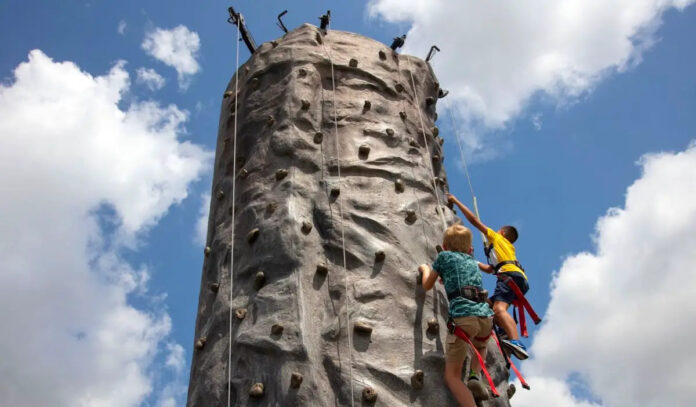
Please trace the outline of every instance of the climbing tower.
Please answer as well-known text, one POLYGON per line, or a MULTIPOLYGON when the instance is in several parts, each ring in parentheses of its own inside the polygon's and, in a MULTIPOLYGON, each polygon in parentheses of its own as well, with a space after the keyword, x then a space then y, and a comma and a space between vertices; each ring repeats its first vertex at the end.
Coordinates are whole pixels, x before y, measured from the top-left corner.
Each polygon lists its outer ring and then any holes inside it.
MULTIPOLYGON (((307 23, 272 42, 262 44, 231 80, 222 100, 209 221, 188 397, 188 406, 450 406, 455 404, 442 380, 448 302, 441 286, 426 294, 418 283, 417 265, 434 260, 444 227, 458 220, 446 203, 447 182, 443 166, 442 139, 435 124, 439 85, 429 65, 421 59, 396 53, 382 43, 352 33, 320 29, 307 23)), ((487 363, 502 396, 481 405, 507 407, 508 369, 492 342, 487 363)))

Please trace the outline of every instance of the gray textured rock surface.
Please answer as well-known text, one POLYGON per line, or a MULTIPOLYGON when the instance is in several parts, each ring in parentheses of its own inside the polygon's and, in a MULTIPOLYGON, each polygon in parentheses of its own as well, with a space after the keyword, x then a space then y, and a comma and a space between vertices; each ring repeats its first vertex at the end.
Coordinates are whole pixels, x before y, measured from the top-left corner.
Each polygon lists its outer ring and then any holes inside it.
MULTIPOLYGON (((418 58, 396 54, 383 44, 352 33, 331 31, 327 34, 307 24, 278 39, 276 47, 266 42, 239 71, 238 105, 234 110, 234 77, 225 92, 221 110, 213 186, 218 200, 212 200, 195 338, 206 338, 204 346, 194 349, 188 398, 189 407, 227 406, 229 313, 244 309, 245 317, 232 317, 231 400, 235 406, 351 406, 350 366, 352 361, 353 398, 356 405, 397 406, 455 406, 442 379, 447 302, 441 286, 426 295, 417 282, 417 264, 433 260, 442 235, 441 210, 448 224, 457 221, 452 211, 443 203, 447 180, 441 162, 442 152, 435 124, 438 84, 429 66, 418 58), (234 114, 238 119, 233 295, 230 303, 230 260, 234 114), (340 158, 337 153, 329 49, 334 65, 340 158), (346 263, 343 267, 340 203, 344 213, 346 263), (411 85, 409 63, 415 77, 416 93, 411 85), (417 109, 421 112, 425 131, 423 135, 417 109), (439 183, 431 176, 431 161, 439 183), (427 325, 434 318, 440 329, 427 325)), ((508 373, 493 343, 487 360, 502 396, 506 394, 508 373)), ((509 406, 505 396, 485 406, 509 406)))

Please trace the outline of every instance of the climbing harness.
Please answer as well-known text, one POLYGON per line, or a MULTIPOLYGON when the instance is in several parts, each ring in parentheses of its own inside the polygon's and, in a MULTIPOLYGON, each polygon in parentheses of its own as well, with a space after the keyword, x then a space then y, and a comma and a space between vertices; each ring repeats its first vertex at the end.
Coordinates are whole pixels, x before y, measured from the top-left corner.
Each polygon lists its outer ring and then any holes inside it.
MULTIPOLYGON (((354 391, 353 378, 352 355, 352 343, 350 329, 351 324, 350 313, 350 302, 348 274, 346 258, 344 216, 341 193, 337 198, 339 206, 339 216, 341 220, 341 238, 343 267, 345 275, 346 305, 346 315, 347 333, 349 352, 349 370, 350 380, 351 406, 354 406, 354 391)), ((328 37, 328 33, 330 30, 330 10, 327 14, 321 17, 322 30, 328 26, 326 34, 326 41, 322 42, 324 49, 328 56, 331 68, 332 96, 334 123, 335 146, 336 150, 338 186, 340 190, 342 184, 341 173, 340 150, 338 135, 335 77, 334 72, 334 66, 331 54, 331 47, 328 37), (326 44, 328 45, 328 51, 326 44)))
MULTIPOLYGON (((237 126, 237 113, 238 93, 239 71, 239 47, 240 27, 237 23, 236 60, 235 84, 234 112, 233 141, 232 191, 231 216, 230 264, 229 319, 229 333, 228 331, 229 341, 228 352, 227 403, 228 407, 231 407, 231 382, 232 360, 232 310, 234 271, 234 253, 235 231, 235 221, 236 165, 237 126)), ((238 21, 242 19, 241 14, 238 14, 238 21)), ((234 10, 231 8, 230 15, 234 10)))
POLYGON ((498 280, 501 280, 508 285, 515 295, 515 299, 512 304, 514 308, 515 321, 518 322, 519 318, 520 334, 524 337, 528 337, 528 332, 526 323, 525 310, 536 324, 541 323, 541 318, 536 313, 520 289, 510 276, 505 275, 505 273, 497 273, 498 280))
POLYGON ((485 303, 488 298, 488 291, 478 286, 460 286, 458 291, 447 292, 447 297, 450 302, 455 299, 460 297, 478 303, 485 303))
POLYGON ((506 352, 504 352, 500 344, 500 339, 497 332, 493 329, 492 334, 494 338, 498 348, 504 357, 506 361, 506 365, 508 368, 512 368, 517 377, 520 380, 521 386, 527 390, 530 390, 530 386, 527 383, 524 378, 510 358, 506 352))
MULTIPOLYGON (((494 397, 499 397, 499 394, 493 381, 487 369, 484 361, 481 355, 473 344, 468 336, 460 327, 456 325, 452 319, 447 321, 447 325, 449 332, 455 335, 463 340, 468 344, 474 352, 478 360, 482 370, 489 384, 494 397)), ((488 339, 491 334, 487 335, 489 336, 483 337, 475 337, 476 340, 484 341, 488 339)))

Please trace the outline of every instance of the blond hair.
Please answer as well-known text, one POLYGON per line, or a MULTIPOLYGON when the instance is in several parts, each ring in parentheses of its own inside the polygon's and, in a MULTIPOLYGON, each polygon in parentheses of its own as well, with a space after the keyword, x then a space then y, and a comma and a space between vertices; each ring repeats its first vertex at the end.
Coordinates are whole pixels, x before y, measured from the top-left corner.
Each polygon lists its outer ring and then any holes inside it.
POLYGON ((446 248, 448 250, 467 253, 470 250, 472 241, 472 233, 467 227, 457 224, 449 227, 445 230, 443 238, 443 244, 446 248))

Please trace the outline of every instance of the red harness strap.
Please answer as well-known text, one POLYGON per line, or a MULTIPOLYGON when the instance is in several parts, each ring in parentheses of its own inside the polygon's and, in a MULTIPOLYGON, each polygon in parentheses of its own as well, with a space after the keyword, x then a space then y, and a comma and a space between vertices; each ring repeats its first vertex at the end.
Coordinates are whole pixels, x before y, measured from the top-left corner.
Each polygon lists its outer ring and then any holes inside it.
POLYGON ((502 349, 502 348, 497 337, 497 335, 491 335, 493 336, 498 347, 502 355, 503 355, 507 362, 513 370, 520 382, 523 388, 530 390, 530 386, 527 383, 522 375, 508 356, 502 349))
MULTIPOLYGON (((499 394, 491 377, 485 365, 485 362, 480 354, 476 348, 470 340, 467 334, 459 327, 455 325, 452 321, 448 321, 447 325, 450 331, 458 337, 462 339, 470 345, 476 355, 482 370, 487 380, 492 391, 494 397, 499 397, 499 394)), ((490 333, 489 336, 484 339, 490 337, 490 333)))
POLYGON ((525 309, 536 325, 541 322, 541 318, 536 313, 519 288, 511 278, 502 274, 498 274, 498 278, 503 280, 512 290, 514 293, 516 298, 512 305, 516 308, 520 326, 520 332, 523 337, 528 337, 528 333, 526 324, 525 309))

